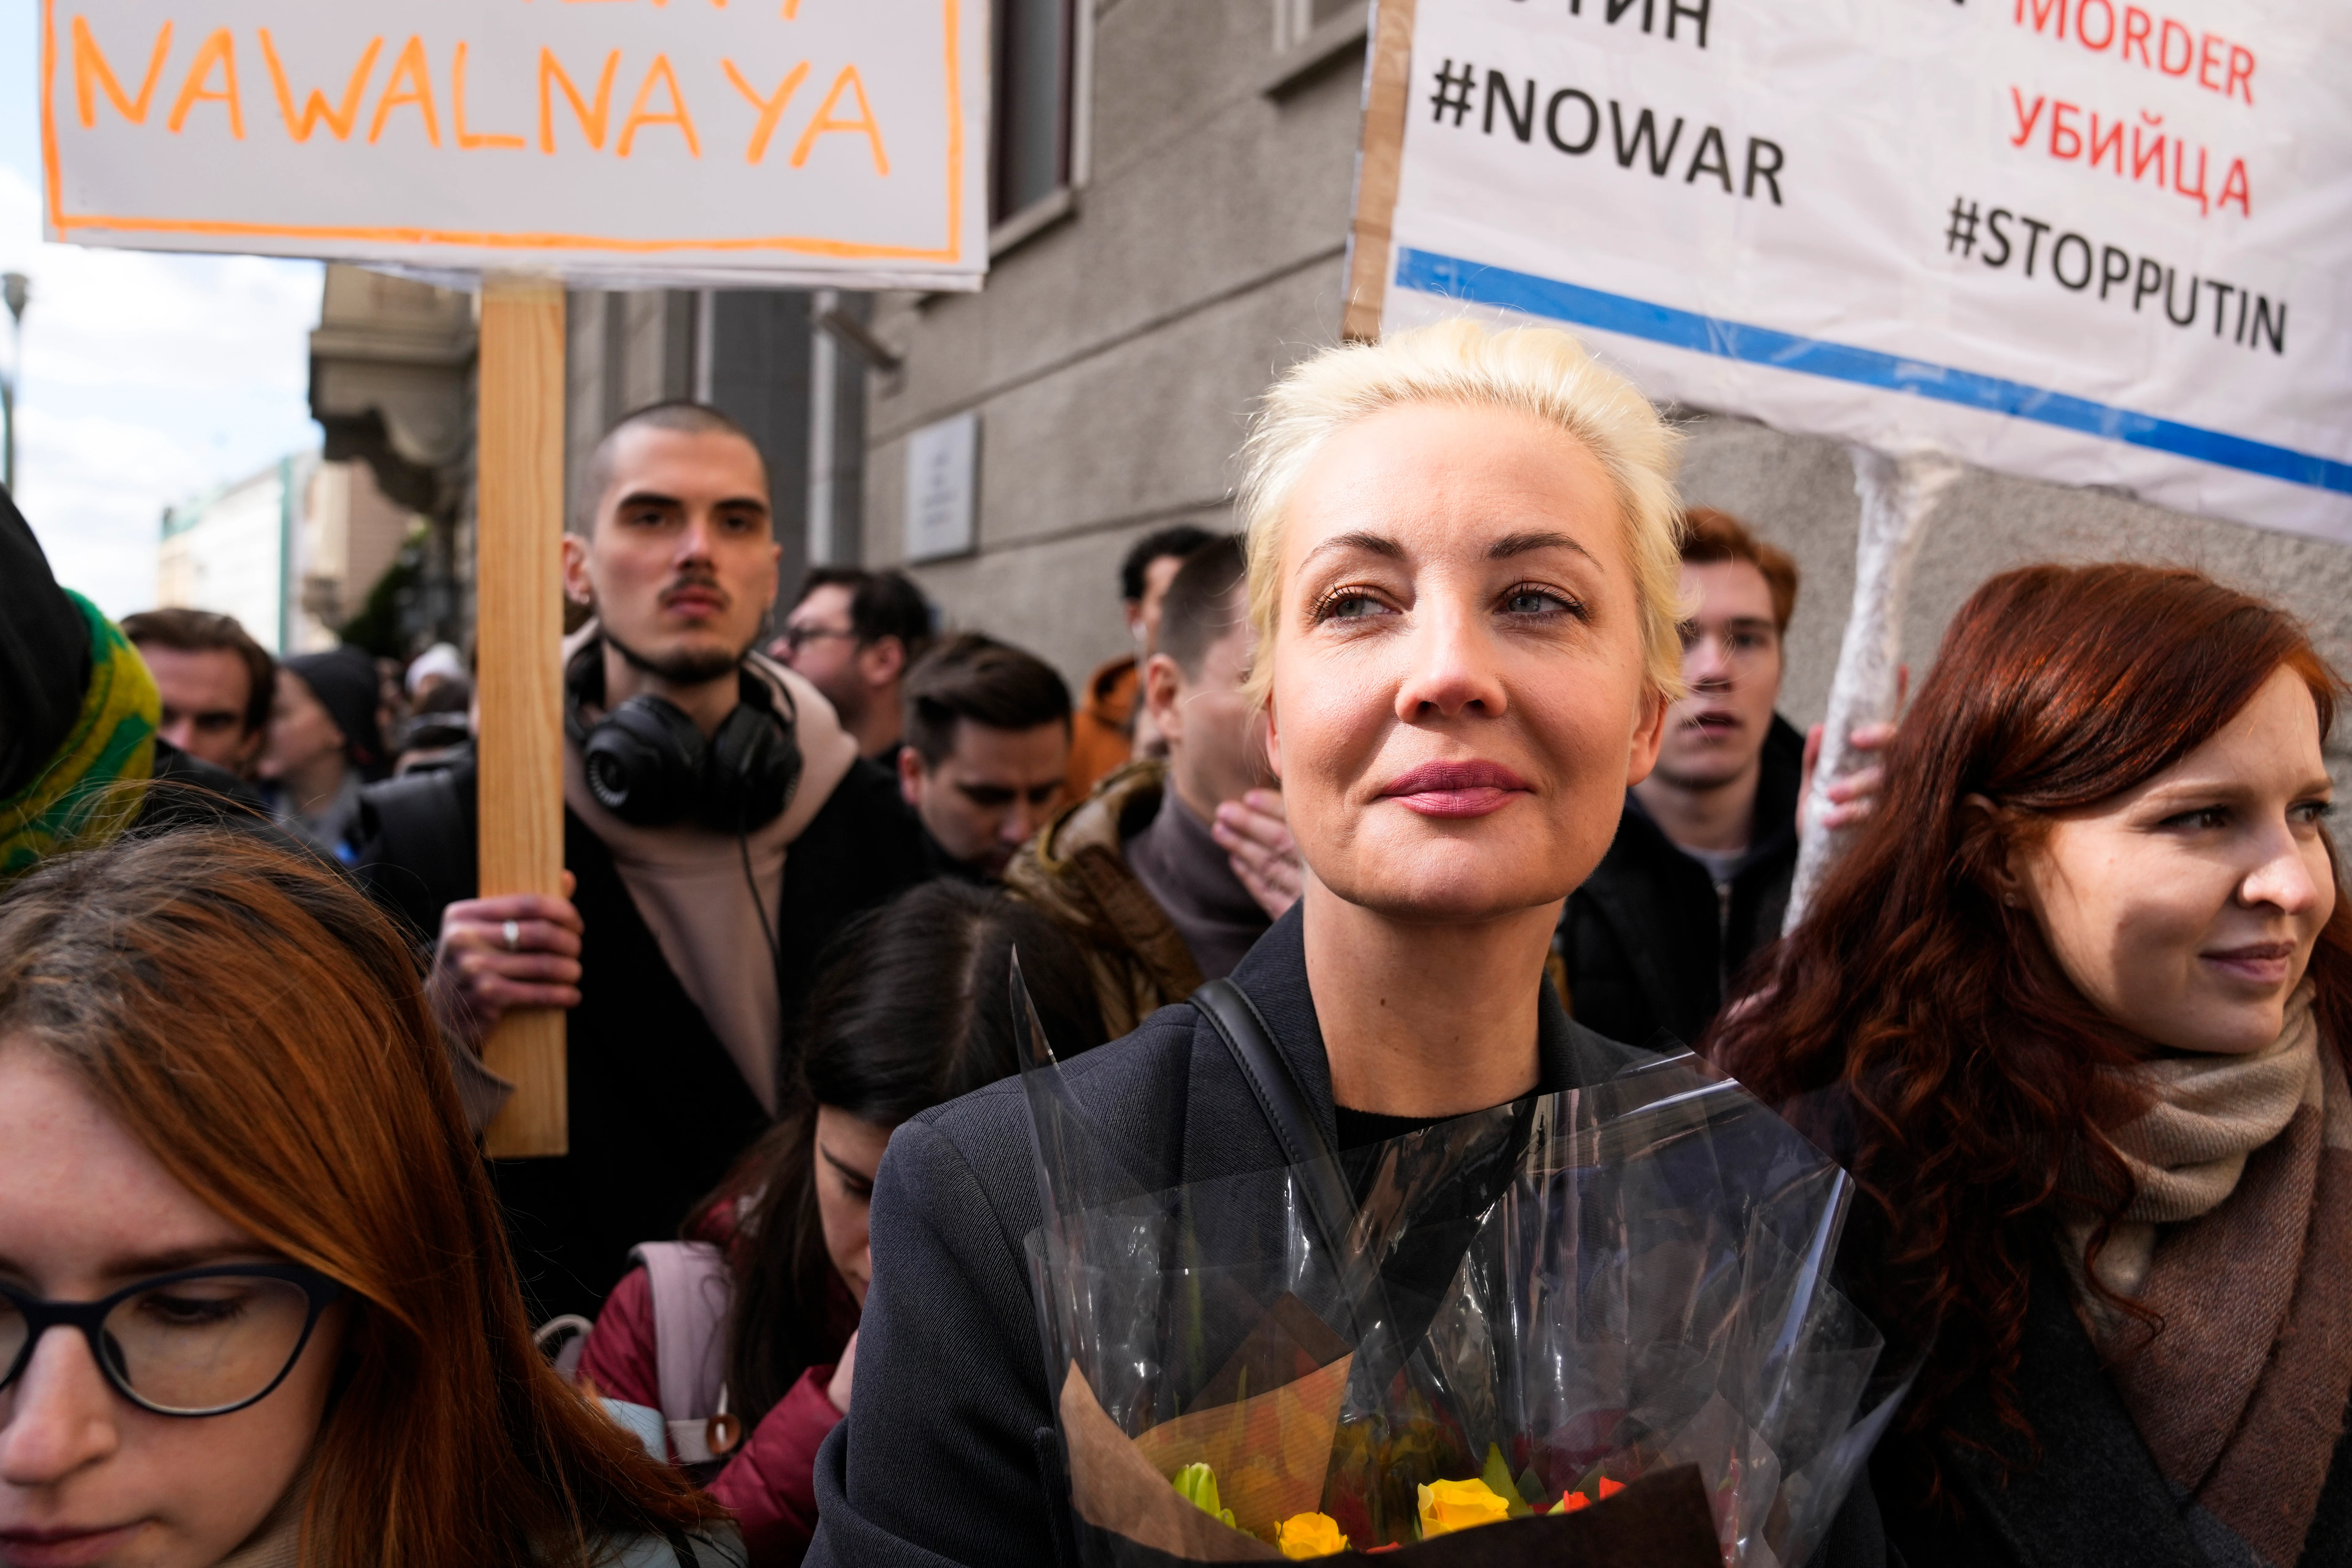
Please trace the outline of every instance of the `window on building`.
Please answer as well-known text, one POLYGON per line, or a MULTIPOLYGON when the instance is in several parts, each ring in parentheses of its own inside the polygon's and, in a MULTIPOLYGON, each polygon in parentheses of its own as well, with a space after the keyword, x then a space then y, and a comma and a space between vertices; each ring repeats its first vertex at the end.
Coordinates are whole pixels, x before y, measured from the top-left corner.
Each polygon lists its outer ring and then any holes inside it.
POLYGON ((998 0, 992 9, 995 32, 995 99, 991 195, 992 222, 1003 222, 1071 184, 1073 135, 1072 109, 1076 22, 1074 0, 998 0))

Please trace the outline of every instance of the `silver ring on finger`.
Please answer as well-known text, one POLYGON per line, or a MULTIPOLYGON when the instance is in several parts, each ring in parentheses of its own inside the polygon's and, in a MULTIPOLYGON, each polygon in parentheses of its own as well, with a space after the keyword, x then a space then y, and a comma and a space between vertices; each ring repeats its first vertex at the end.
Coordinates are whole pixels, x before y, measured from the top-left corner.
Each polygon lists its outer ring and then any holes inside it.
POLYGON ((520 931, 519 921, 509 918, 504 921, 501 928, 502 938, 507 950, 511 952, 518 952, 520 931))

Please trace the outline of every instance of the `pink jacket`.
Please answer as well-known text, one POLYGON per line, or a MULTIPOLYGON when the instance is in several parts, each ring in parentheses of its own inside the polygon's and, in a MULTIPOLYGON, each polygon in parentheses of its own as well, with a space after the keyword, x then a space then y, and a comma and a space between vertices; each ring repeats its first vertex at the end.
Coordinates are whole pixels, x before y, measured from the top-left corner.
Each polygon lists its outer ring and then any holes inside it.
MULTIPOLYGON (((841 1418, 825 1392, 836 1367, 829 1364, 810 1367, 749 1434, 708 1489, 736 1514, 751 1568, 798 1568, 817 1524, 813 1474, 819 1445, 841 1418)), ((650 1276, 642 1266, 625 1276, 606 1300, 583 1352, 579 1372, 604 1396, 656 1408, 662 1407, 656 1321, 650 1276)), ((840 1300, 828 1300, 828 1318, 846 1317, 854 1331, 856 1308, 845 1289, 836 1289, 840 1300)))

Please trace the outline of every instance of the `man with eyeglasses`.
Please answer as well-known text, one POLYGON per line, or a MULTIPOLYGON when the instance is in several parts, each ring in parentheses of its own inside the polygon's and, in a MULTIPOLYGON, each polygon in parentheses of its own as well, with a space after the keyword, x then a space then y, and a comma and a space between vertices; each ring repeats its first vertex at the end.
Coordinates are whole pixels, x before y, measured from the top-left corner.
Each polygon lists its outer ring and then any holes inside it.
POLYGON ((822 566, 807 573, 781 635, 770 645, 770 655, 807 679, 825 696, 865 757, 894 771, 903 741, 903 689, 905 674, 927 652, 933 637, 934 611, 918 586, 901 573, 822 566))
MULTIPOLYGON (((1555 940, 1568 1004, 1578 1021, 1613 1038, 1644 1044, 1661 1030, 1693 1044, 1721 1006, 1730 983, 1755 950, 1777 938, 1782 925, 1798 856, 1801 803, 1810 762, 1808 742, 1776 711, 1784 669, 1784 637, 1797 600, 1798 570, 1791 557, 1725 512, 1694 507, 1685 515, 1681 587, 1696 611, 1682 628, 1686 695, 1670 710, 1658 763, 1649 777, 1629 790, 1618 834, 1600 868, 1567 901, 1555 940)), ((1840 782, 1827 827, 1866 815, 1879 779, 1874 767, 1840 782)), ((1891 728, 1873 725, 1855 733, 1856 746, 1874 750, 1891 735, 1891 728)))

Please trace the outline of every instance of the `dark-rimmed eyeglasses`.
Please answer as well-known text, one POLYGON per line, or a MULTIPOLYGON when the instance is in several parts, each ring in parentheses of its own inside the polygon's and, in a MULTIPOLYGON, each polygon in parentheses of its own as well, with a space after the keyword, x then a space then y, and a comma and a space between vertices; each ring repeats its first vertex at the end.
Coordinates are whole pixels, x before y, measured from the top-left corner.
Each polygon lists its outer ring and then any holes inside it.
POLYGON ((788 652, 795 654, 809 643, 828 638, 857 639, 855 630, 835 628, 806 624, 786 626, 776 639, 788 652))
POLYGON ((75 1302, 43 1300, 0 1282, 0 1392, 14 1387, 48 1329, 79 1329, 106 1379, 121 1396, 146 1411, 173 1417, 225 1415, 252 1405, 275 1390, 297 1363, 324 1310, 343 1294, 343 1287, 313 1269, 294 1264, 225 1264, 182 1270, 139 1281, 98 1300, 75 1302))

